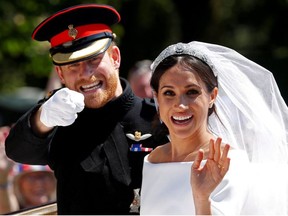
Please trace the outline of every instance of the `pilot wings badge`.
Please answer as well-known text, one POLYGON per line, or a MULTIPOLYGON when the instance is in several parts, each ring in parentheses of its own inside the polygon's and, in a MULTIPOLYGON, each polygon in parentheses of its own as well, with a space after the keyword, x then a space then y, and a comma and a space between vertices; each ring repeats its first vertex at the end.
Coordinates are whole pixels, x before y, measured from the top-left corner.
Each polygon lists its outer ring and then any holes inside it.
MULTIPOLYGON (((148 139, 148 138, 152 136, 151 134, 143 134, 142 136, 141 132, 137 131, 136 130, 134 134, 128 133, 126 135, 128 138, 137 142, 148 139)), ((153 148, 150 148, 142 147, 142 144, 138 143, 134 143, 136 144, 132 144, 130 148, 130 152, 131 151, 137 152, 135 151, 149 152, 153 150, 153 148)))

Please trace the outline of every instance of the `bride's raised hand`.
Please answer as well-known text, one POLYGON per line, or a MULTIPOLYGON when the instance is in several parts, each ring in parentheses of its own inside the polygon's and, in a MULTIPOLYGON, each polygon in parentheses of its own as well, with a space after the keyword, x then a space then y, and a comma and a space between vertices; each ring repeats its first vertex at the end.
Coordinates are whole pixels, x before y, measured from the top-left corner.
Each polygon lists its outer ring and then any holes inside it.
POLYGON ((228 158, 228 154, 230 147, 227 143, 224 148, 221 148, 222 138, 217 138, 215 142, 212 138, 209 144, 209 155, 207 161, 204 166, 200 166, 202 161, 204 158, 204 153, 201 148, 198 153, 194 162, 191 167, 191 176, 190 181, 194 198, 201 199, 205 200, 209 198, 210 195, 213 191, 220 183, 229 169, 230 162, 230 158, 228 158))

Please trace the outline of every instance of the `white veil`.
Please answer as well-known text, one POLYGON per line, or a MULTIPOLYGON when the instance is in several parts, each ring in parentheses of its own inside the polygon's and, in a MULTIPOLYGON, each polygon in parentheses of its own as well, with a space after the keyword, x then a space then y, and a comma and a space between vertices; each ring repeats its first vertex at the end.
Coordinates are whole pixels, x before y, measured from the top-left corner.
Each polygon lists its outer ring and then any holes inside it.
POLYGON ((212 132, 222 137, 224 142, 228 143, 235 148, 239 148, 246 151, 251 162, 275 162, 288 163, 288 109, 281 95, 277 85, 271 72, 233 50, 223 46, 194 41, 186 44, 180 43, 172 45, 163 50, 153 63, 151 67, 153 72, 160 62, 168 56, 178 54, 188 54, 199 58, 208 64, 218 78, 219 93, 215 103, 217 112, 222 122, 222 124, 214 114, 209 117, 209 124, 212 132))

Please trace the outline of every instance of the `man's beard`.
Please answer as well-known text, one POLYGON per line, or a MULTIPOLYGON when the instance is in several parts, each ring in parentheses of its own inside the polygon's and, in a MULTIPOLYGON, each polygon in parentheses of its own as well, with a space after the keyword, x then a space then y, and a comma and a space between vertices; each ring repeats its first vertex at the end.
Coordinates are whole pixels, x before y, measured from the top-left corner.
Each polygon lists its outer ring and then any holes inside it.
POLYGON ((85 97, 85 106, 88 108, 98 108, 102 107, 108 103, 110 101, 116 97, 115 95, 116 93, 119 78, 115 72, 115 75, 111 76, 108 81, 107 79, 106 81, 106 85, 105 89, 100 89, 100 91, 97 91, 97 93, 89 95, 85 97))

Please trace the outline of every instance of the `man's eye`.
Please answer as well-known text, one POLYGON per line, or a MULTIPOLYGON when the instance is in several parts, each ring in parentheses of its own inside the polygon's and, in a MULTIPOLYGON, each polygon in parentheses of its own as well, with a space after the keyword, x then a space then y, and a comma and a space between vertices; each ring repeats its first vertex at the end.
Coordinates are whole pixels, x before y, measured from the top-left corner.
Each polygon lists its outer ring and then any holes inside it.
POLYGON ((98 62, 98 58, 96 57, 93 58, 89 60, 91 61, 88 61, 92 64, 96 64, 98 62))
POLYGON ((69 69, 73 68, 71 69, 76 68, 79 66, 79 63, 76 63, 69 65, 69 69))

